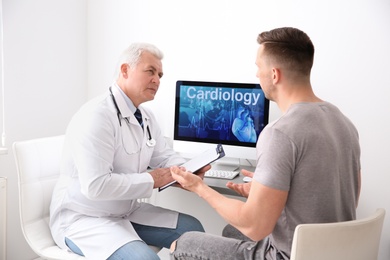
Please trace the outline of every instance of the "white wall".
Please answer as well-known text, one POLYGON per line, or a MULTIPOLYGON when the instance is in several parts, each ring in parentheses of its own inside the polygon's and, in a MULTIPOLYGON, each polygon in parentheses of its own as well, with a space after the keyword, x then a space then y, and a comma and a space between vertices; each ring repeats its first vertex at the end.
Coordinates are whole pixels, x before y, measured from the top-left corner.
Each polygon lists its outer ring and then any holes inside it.
MULTIPOLYGON (((165 118, 160 123, 166 135, 172 136, 174 86, 176 79, 236 81, 256 81, 254 60, 257 46, 256 37, 259 32, 281 26, 294 26, 302 29, 310 35, 316 47, 316 53, 312 84, 319 96, 339 106, 355 123, 360 132, 362 151, 363 188, 358 212, 360 218, 370 214, 378 207, 384 207, 390 215, 389 169, 390 123, 387 119, 390 112, 390 79, 388 75, 390 67, 390 2, 386 0, 328 1, 290 0, 268 1, 199 0, 195 1, 121 0, 3 0, 5 25, 4 34, 5 60, 7 145, 10 149, 13 141, 64 133, 68 121, 77 108, 88 99, 105 90, 112 81, 117 58, 122 50, 134 41, 148 41, 154 43, 162 49, 166 56, 163 61, 165 73, 157 99, 149 105, 156 109, 157 116, 165 118)), ((12 150, 7 156, 0 156, 0 173, 8 178, 8 212, 7 259, 33 259, 34 255, 25 243, 19 227, 17 181, 12 150)), ((196 214, 204 223, 209 232, 218 233, 224 224, 220 219, 207 205, 192 194, 172 189, 160 194, 155 200, 158 204, 196 214)), ((390 223, 386 217, 380 253, 380 260, 390 259, 390 223)), ((273 107, 272 119, 280 113, 273 107)))
MULTIPOLYGON (((89 34, 89 55, 88 92, 91 97, 105 90, 113 78, 113 70, 120 52, 133 41, 146 41, 154 43, 164 51, 164 74, 158 95, 150 106, 155 108, 163 130, 168 137, 173 135, 174 86, 177 79, 256 82, 254 61, 257 46, 256 37, 261 31, 283 26, 292 26, 300 28, 309 34, 316 47, 315 64, 313 70, 312 84, 316 92, 320 97, 337 105, 356 124, 361 136, 363 184, 358 216, 363 217, 374 212, 377 207, 384 207, 390 215, 390 192, 387 187, 390 182, 390 160, 388 159, 390 143, 390 124, 388 119, 390 112, 390 29, 390 4, 388 0, 329 1, 292 0, 266 1, 203 0, 193 1, 160 1, 94 0, 89 2, 88 30, 89 34)), ((194 213, 204 221, 209 232, 220 232, 221 223, 212 224, 220 218, 195 196, 185 194, 181 191, 167 190, 157 196, 157 202, 162 205, 194 213)), ((386 218, 380 252, 380 260, 390 259, 390 223, 386 218)), ((276 117, 279 111, 273 106, 272 118, 276 117)))
POLYGON ((6 101, 6 126, 8 155, 0 156, 0 175, 8 178, 7 259, 12 260, 19 260, 34 259, 36 256, 28 246, 23 237, 19 223, 18 194, 16 169, 11 147, 13 141, 63 134, 70 118, 87 97, 87 62, 87 37, 86 33, 87 23, 87 2, 78 0, 3 0, 4 32, 4 49, 6 101))

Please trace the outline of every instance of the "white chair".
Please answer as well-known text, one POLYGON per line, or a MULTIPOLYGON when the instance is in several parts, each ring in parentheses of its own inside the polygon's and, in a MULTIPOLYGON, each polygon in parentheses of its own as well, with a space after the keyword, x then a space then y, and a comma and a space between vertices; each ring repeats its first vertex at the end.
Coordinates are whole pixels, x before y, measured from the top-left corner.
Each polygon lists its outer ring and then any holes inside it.
POLYGON ((53 190, 59 176, 60 162, 64 138, 64 136, 57 136, 18 142, 13 143, 13 150, 17 168, 19 192, 19 203, 21 227, 26 241, 35 253, 44 259, 86 259, 67 250, 63 250, 56 245, 52 237, 49 226, 49 208, 53 190))
MULTIPOLYGON (((60 165, 64 136, 49 137, 17 142, 13 143, 13 149, 18 175, 19 197, 20 218, 22 231, 27 242, 34 252, 43 259, 56 259, 61 260, 72 259, 77 260, 86 258, 73 253, 73 252, 61 249, 55 243, 52 237, 49 226, 49 209, 53 190, 60 173, 60 165)), ((161 248, 149 246, 157 253, 161 248)))
POLYGON ((296 227, 293 240, 290 260, 345 260, 349 259, 358 260, 377 260, 382 228, 385 215, 385 209, 377 209, 373 215, 363 219, 334 223, 310 224, 301 224, 296 227))

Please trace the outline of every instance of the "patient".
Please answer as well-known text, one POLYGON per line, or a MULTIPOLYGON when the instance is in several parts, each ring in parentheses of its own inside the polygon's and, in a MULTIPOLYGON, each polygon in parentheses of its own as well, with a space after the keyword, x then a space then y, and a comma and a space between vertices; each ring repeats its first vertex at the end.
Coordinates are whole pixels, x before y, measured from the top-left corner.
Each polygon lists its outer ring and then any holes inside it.
POLYGON ((281 117, 264 128, 257 142, 257 165, 254 173, 243 170, 242 174, 253 177, 252 183, 234 184, 229 182, 227 186, 248 199, 245 202, 223 196, 205 184, 202 179, 175 166, 171 168, 172 175, 184 188, 197 194, 211 205, 229 224, 223 232, 224 237, 196 232, 187 232, 171 245, 172 259, 269 259, 278 260, 290 258, 291 245, 295 227, 300 224, 307 223, 339 222, 355 219, 360 190, 360 148, 357 130, 348 118, 336 107, 328 102, 322 100, 313 93, 310 76, 314 55, 314 47, 309 37, 299 29, 286 27, 263 32, 258 37, 259 46, 256 58, 257 76, 267 98, 276 103, 283 113, 281 117))

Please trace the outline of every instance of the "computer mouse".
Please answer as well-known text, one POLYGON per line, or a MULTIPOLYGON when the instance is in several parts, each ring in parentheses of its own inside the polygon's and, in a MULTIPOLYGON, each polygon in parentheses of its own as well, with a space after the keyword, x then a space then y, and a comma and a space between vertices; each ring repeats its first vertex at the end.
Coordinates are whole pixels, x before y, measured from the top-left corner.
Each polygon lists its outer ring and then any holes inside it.
POLYGON ((252 180, 252 178, 247 176, 246 175, 243 179, 244 182, 251 182, 252 180))

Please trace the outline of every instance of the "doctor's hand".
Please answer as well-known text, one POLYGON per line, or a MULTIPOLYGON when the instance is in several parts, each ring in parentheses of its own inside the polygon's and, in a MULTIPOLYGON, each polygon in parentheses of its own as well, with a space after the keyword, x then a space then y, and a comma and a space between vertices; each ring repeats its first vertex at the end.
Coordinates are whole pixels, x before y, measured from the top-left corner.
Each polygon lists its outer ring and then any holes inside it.
MULTIPOLYGON (((248 198, 251 187, 251 182, 245 183, 239 183, 239 184, 228 181, 226 185, 229 189, 233 190, 242 196, 248 198)), ((249 177, 253 178, 253 172, 248 171, 244 169, 241 170, 241 171, 243 175, 249 177)))
POLYGON ((171 173, 169 168, 158 168, 151 171, 149 173, 152 177, 154 181, 154 188, 158 188, 163 186, 174 180, 172 177, 171 173))

